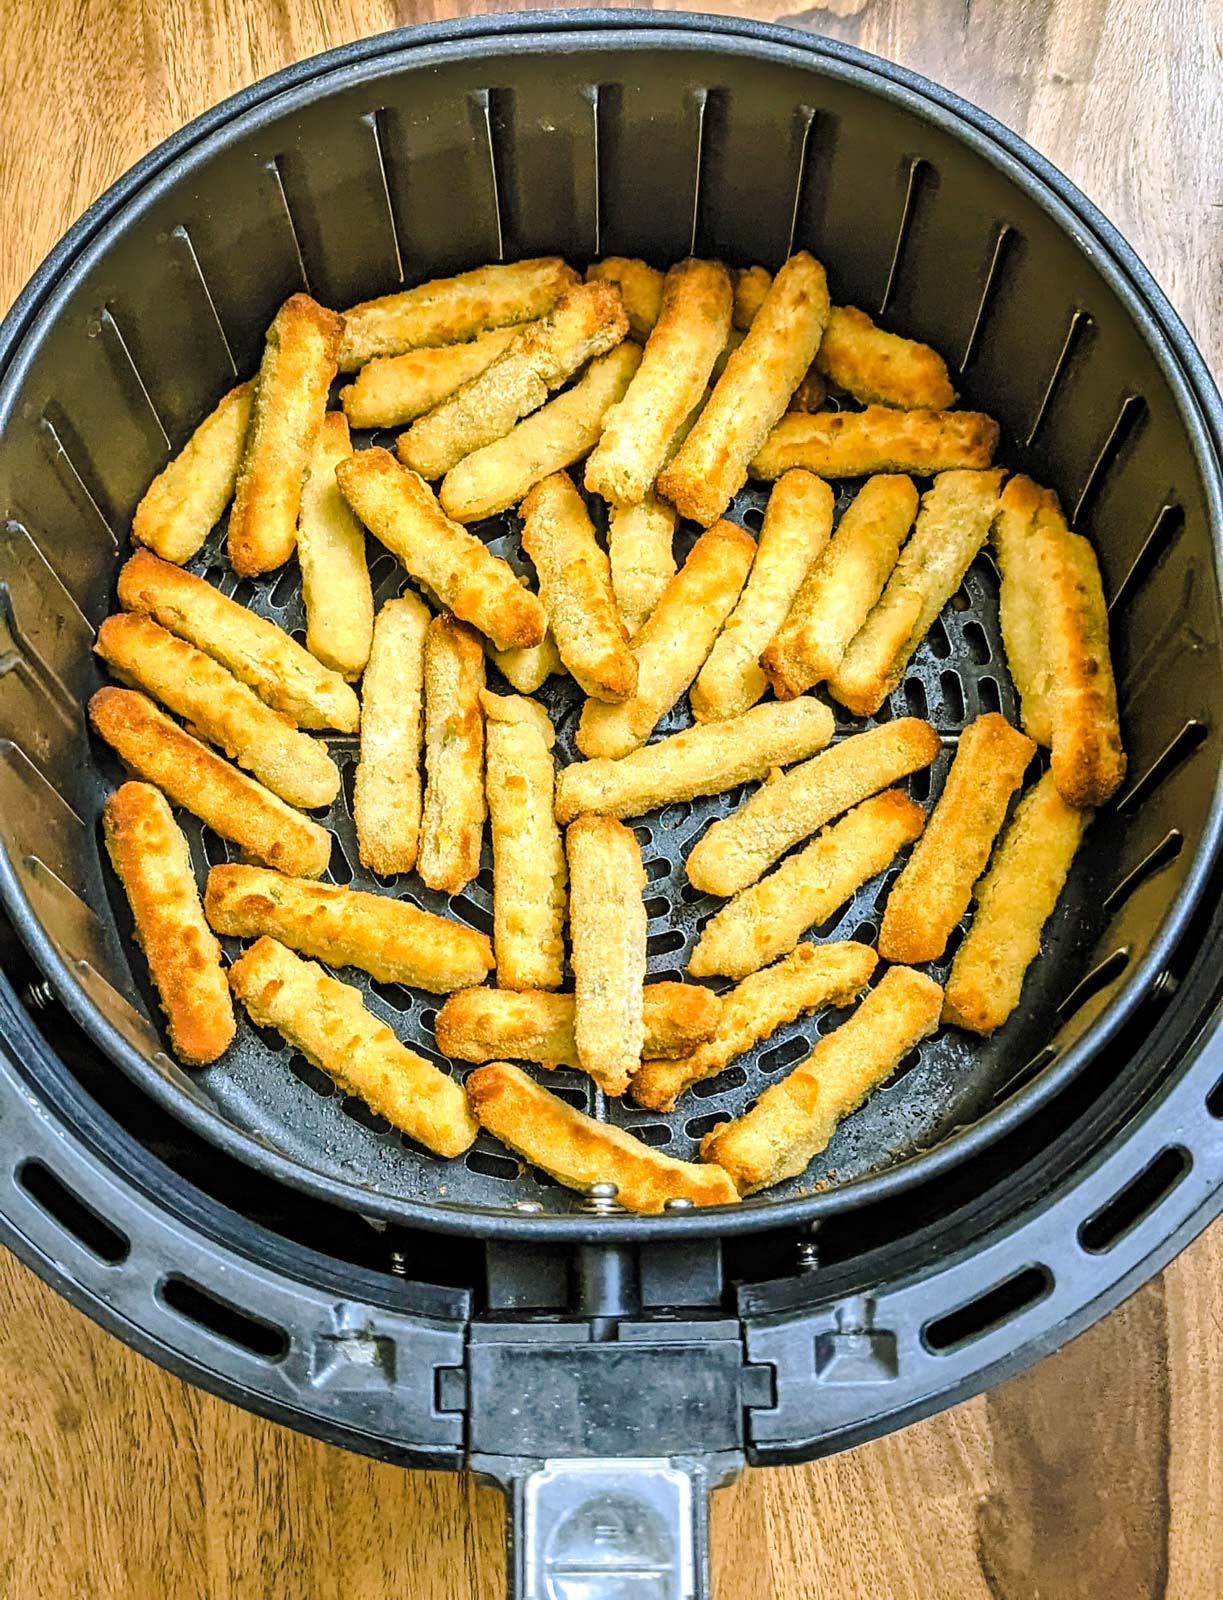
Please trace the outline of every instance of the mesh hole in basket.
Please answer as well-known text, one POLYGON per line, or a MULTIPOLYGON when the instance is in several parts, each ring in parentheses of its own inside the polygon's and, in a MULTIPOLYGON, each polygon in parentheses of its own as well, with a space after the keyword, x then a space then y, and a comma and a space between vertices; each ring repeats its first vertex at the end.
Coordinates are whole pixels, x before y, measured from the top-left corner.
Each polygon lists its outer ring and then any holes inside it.
POLYGON ((951 721, 958 724, 963 722, 965 717, 965 704, 962 685, 958 675, 953 671, 949 670, 942 673, 940 677, 940 686, 947 714, 951 721))
POLYGON ((694 1097, 705 1099, 724 1092, 742 1087, 747 1081, 746 1072, 740 1067, 733 1067, 711 1078, 702 1080, 693 1086, 694 1097))
POLYGON ((350 759, 346 760, 341 759, 342 793, 345 807, 350 817, 354 815, 355 797, 355 781, 357 764, 355 760, 350 759))
POLYGON ((588 1110, 589 1097, 586 1091, 579 1087, 559 1087, 553 1084, 547 1085, 556 1097, 584 1112, 588 1110))
POLYGON ((870 945, 874 943, 878 935, 878 928, 874 923, 867 921, 857 926, 853 931, 852 938, 859 943, 870 945))
POLYGON ((421 1024, 432 1033, 435 1029, 436 1019, 438 1014, 436 1009, 430 1007, 422 1010, 419 1015, 421 1024))
POLYGON ((648 882, 655 882, 668 876, 670 872, 669 863, 664 859, 655 858, 644 863, 644 868, 648 882))
POLYGON ((998 683, 991 677, 983 677, 978 680, 978 696, 980 708, 982 712, 1000 713, 1002 708, 1000 691, 998 683))
POLYGON ((333 835, 333 841, 328 871, 332 881, 340 885, 346 885, 352 882, 354 875, 353 868, 349 861, 338 833, 333 835))
POLYGON ((397 1012, 404 1013, 410 1011, 413 1005, 413 997, 410 990, 398 983, 386 983, 371 979, 369 985, 371 992, 397 1012))
POLYGON ((648 920, 653 920, 665 916, 669 913, 670 903, 665 897, 651 897, 644 902, 648 920))
POLYGON ((990 646, 984 630, 978 622, 972 619, 963 625, 963 639, 971 660, 975 665, 983 665, 989 662, 991 658, 990 646))
POLYGON ((804 1038, 792 1038, 775 1047, 761 1056, 758 1063, 761 1071, 768 1073, 776 1073, 795 1063, 809 1053, 809 1042, 804 1038))
POLYGON ((516 1180, 521 1174, 522 1164, 513 1158, 488 1151, 473 1149, 464 1156, 464 1165, 471 1171, 488 1177, 511 1181, 516 1180))
POLYGON ((914 717, 925 719, 928 714, 928 704, 925 689, 920 680, 915 678, 909 678, 904 685, 904 696, 907 709, 909 714, 914 717))
POLYGON ((672 928, 651 936, 647 939, 647 956, 656 956, 670 953, 683 948, 686 942, 685 935, 681 930, 672 928))
POLYGON ((743 524, 748 528, 757 533, 762 529, 764 520, 764 511, 754 507, 746 510, 742 515, 743 524))
POLYGON ((942 620, 938 618, 933 623, 927 636, 927 643, 931 652, 936 659, 943 660, 950 658, 952 651, 951 643, 942 620))
POLYGON ((950 605, 953 610, 959 613, 967 612, 971 606, 971 600, 962 587, 951 598, 950 605))
POLYGON ((670 1143, 672 1136, 670 1128, 666 1124, 658 1123, 635 1126, 630 1130, 633 1135, 649 1146, 657 1148, 670 1143))
POLYGON ((909 782, 910 792, 913 799, 918 802, 924 802, 929 798, 931 787, 930 768, 923 768, 911 774, 909 782))
POLYGON ((362 1100, 356 1096, 348 1096, 341 1101, 340 1108, 343 1114, 372 1132, 378 1134, 388 1133, 391 1128, 390 1122, 384 1117, 375 1112, 362 1100))
POLYGON ((210 829, 206 828, 202 830, 202 843, 205 857, 210 867, 225 864, 228 860, 228 853, 226 842, 217 835, 210 829))
MULTIPOLYGON (((300 576, 296 563, 294 562, 286 565, 278 577, 271 591, 270 602, 273 607, 284 607, 298 592, 300 576)), ((254 592, 254 585, 249 585, 252 596, 254 592)), ((242 590, 246 579, 237 588, 242 590)), ((238 603, 247 604, 248 600, 242 600, 238 603)), ((234 598, 239 598, 236 590, 234 598)))
POLYGON ((308 1088, 321 1098, 333 1098, 337 1092, 336 1086, 333 1081, 322 1069, 315 1066, 299 1053, 294 1053, 288 1063, 289 1070, 308 1088))
POLYGON ((494 923, 492 914, 465 894, 450 897, 449 903, 450 910, 456 917, 489 937, 492 936, 494 923))
POLYGON ((695 1140, 701 1139, 719 1125, 727 1120, 725 1112, 712 1112, 688 1120, 685 1124, 685 1131, 689 1137, 695 1140))
POLYGON ((915 1047, 906 1054, 898 1064, 895 1070, 881 1087, 890 1088, 897 1084, 920 1064, 922 1057, 920 1047, 915 1047))
POLYGON ((691 801, 680 801, 668 806, 661 812, 660 823, 663 828, 669 831, 673 831, 683 825, 692 815, 693 807, 691 801))

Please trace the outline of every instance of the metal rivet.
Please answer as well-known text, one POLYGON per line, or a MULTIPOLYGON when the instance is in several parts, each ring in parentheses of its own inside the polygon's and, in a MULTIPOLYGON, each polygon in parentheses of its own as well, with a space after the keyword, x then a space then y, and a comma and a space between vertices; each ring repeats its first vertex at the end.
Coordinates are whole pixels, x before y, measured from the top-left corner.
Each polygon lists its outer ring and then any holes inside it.
POLYGON ((406 1276, 407 1268, 405 1255, 399 1251, 392 1251, 389 1258, 391 1274, 401 1277, 406 1276))
POLYGON ((53 1004, 55 999, 54 991, 49 981, 44 979, 32 983, 27 986, 24 995, 24 1001, 28 1008, 38 1011, 43 1011, 53 1004))
POLYGON ((607 1216, 619 1213, 624 1209, 618 1204, 618 1186, 610 1181, 592 1184, 581 1202, 581 1209, 589 1215, 607 1216))
POLYGON ((541 1202, 533 1200, 518 1200, 513 1203, 513 1209, 521 1214, 534 1215, 541 1214, 544 1208, 541 1202))
POLYGON ((796 1247, 796 1260, 797 1270, 801 1273, 811 1273, 819 1268, 819 1256, 818 1245, 811 1239, 799 1241, 796 1247))
POLYGON ((667 1199, 664 1203, 664 1211, 671 1213, 680 1213, 690 1211, 695 1208, 695 1201, 689 1197, 678 1196, 667 1199))

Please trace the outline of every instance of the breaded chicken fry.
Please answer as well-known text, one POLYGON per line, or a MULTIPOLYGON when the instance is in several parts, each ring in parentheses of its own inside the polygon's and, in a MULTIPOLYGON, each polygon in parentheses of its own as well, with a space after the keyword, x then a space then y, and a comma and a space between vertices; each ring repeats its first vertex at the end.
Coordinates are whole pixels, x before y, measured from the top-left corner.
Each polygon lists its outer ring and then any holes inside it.
POLYGON ((501 438, 522 417, 539 408, 553 391, 590 360, 606 353, 625 338, 629 324, 617 289, 607 282, 575 286, 566 292, 547 315, 519 331, 506 349, 488 367, 401 435, 396 449, 401 461, 428 479, 440 478, 465 456, 501 438))
POLYGON ((879 329, 868 315, 854 307, 832 307, 816 359, 817 369, 840 388, 862 402, 904 409, 948 410, 958 398, 949 380, 945 361, 929 346, 879 329))
POLYGON ((515 690, 524 695, 534 694, 550 676, 562 673, 564 669, 553 634, 550 629, 540 644, 534 647, 503 651, 498 650, 485 640, 485 651, 515 690))
POLYGON ((571 957, 575 983, 574 1029, 580 1065, 608 1094, 622 1095, 641 1061, 644 1038, 642 989, 646 970, 647 915, 643 899, 646 882, 639 843, 633 831, 610 817, 581 816, 566 829, 566 845, 570 882, 570 923, 571 957))
POLYGON ((752 325, 772 284, 772 275, 762 266, 758 265, 736 270, 733 274, 734 293, 733 306, 733 327, 745 333, 752 325))
POLYGON ((231 565, 241 576, 252 577, 281 566, 294 552, 303 481, 324 416, 344 322, 304 294, 296 294, 284 303, 270 327, 260 370, 228 527, 228 552, 231 565))
POLYGON ((625 1130, 594 1120, 549 1092, 520 1069, 508 1063, 494 1062, 476 1069, 465 1081, 469 1102, 479 1124, 518 1154, 568 1187, 582 1191, 601 1181, 616 1184, 619 1203, 632 1212, 661 1213, 668 1198, 686 1198, 698 1205, 725 1205, 738 1199, 734 1184, 714 1165, 682 1162, 653 1149, 625 1130))
POLYGON ((807 929, 822 924, 867 881, 885 869, 898 850, 918 837, 925 821, 923 811, 900 789, 891 789, 860 803, 767 876, 739 894, 708 922, 690 960, 688 970, 695 977, 719 974, 741 978, 794 949, 807 929))
POLYGON ((231 389, 196 429, 182 449, 153 481, 134 513, 131 532, 134 545, 147 546, 163 559, 181 565, 195 555, 231 500, 242 460, 255 389, 253 380, 231 389))
POLYGON ((639 259, 619 257, 609 257, 588 266, 586 273, 586 282, 609 281, 619 288, 628 318, 632 337, 643 343, 657 322, 661 307, 665 274, 639 259))
POLYGON ((746 1116, 718 1127, 702 1141, 701 1156, 724 1167, 744 1195, 803 1174, 813 1157, 826 1147, 840 1121, 859 1107, 874 1088, 886 1080, 909 1051, 937 1029, 943 990, 932 979, 907 967, 890 968, 849 1019, 817 1043, 808 1058, 779 1083, 769 1086, 746 1116))
POLYGON ((636 506, 652 486, 677 431, 701 399, 730 326, 732 295, 729 275, 721 263, 689 259, 671 268, 665 280, 660 315, 648 337, 640 367, 625 395, 606 418, 602 436, 586 464, 584 485, 616 506, 636 506))
POLYGON ((1000 613, 1009 664, 1021 694, 1025 729, 1040 742, 1051 745, 1054 778, 1061 795, 1072 804, 1090 808, 1107 802, 1120 786, 1127 765, 1120 735, 1115 682, 1109 649, 1108 618, 1096 556, 1087 540, 1069 530, 1056 496, 1022 476, 1010 481, 1000 500, 992 534, 1001 572, 1000 613))
POLYGON ((357 428, 391 428, 405 426, 437 405, 486 368, 506 348, 517 330, 509 326, 484 333, 467 342, 411 350, 401 355, 376 357, 360 368, 353 382, 340 390, 339 399, 350 426, 357 428))
POLYGON ((580 460, 596 445, 612 407, 623 397, 642 357, 638 346, 626 341, 592 362, 578 382, 512 428, 504 437, 463 458, 445 477, 439 493, 444 510, 457 521, 468 522, 493 515, 515 505, 540 481, 580 460))
POLYGON ((118 580, 118 600, 123 609, 148 614, 160 625, 206 652, 255 690, 263 701, 304 728, 356 732, 359 719, 359 702, 353 689, 335 672, 318 662, 280 627, 239 605, 201 578, 160 560, 149 551, 137 551, 121 568, 118 580))
POLYGON ((458 1156, 473 1143, 477 1130, 463 1088, 442 1071, 404 1046, 388 1026, 367 1010, 359 990, 327 975, 318 965, 302 960, 271 938, 261 938, 230 968, 230 984, 257 1026, 274 1028, 311 1062, 409 1136, 444 1158, 458 1156))
POLYGON ((388 451, 377 447, 354 453, 338 464, 336 475, 342 493, 367 527, 396 555, 409 573, 459 618, 486 634, 499 649, 530 648, 542 642, 547 620, 539 600, 523 588, 507 563, 491 553, 482 541, 446 516, 431 489, 418 475, 402 467, 388 451))
POLYGON ((946 604, 957 591, 974 557, 984 544, 997 507, 1002 471, 976 472, 941 473, 923 498, 913 535, 903 549, 881 597, 846 650, 829 686, 834 697, 857 715, 872 715, 898 684, 911 657, 946 604))
POLYGON ((881 473, 908 473, 928 475, 955 469, 983 469, 990 466, 999 436, 998 423, 984 414, 966 411, 901 410, 872 405, 860 412, 789 413, 776 424, 751 463, 751 476, 771 481, 796 466, 830 478, 855 477, 881 473))
POLYGON ((889 961, 917 964, 938 960, 943 954, 950 934, 969 906, 973 888, 985 869, 994 841, 1004 822, 1011 797, 1018 788, 1037 746, 996 713, 979 716, 961 734, 957 753, 927 827, 889 895, 878 941, 879 952, 889 961))
POLYGON ((352 452, 348 424, 342 412, 326 413, 303 486, 297 540, 307 627, 307 648, 316 658, 348 680, 359 678, 367 663, 372 641, 374 603, 366 556, 365 532, 338 488, 335 467, 352 452))
POLYGON ((249 866, 228 863, 210 869, 204 906, 209 923, 218 933, 248 939, 267 935, 300 953, 332 966, 357 966, 382 983, 396 983, 443 994, 482 983, 493 965, 492 946, 482 933, 389 896, 312 882, 249 866))
POLYGON ((294 729, 218 662, 141 614, 121 612, 106 618, 99 628, 95 650, 122 682, 145 691, 187 721, 199 736, 213 744, 291 805, 306 808, 329 805, 340 792, 340 773, 323 744, 294 729))
POLYGON ((620 703, 637 691, 638 666, 615 604, 607 555, 599 545, 586 507, 568 475, 560 471, 534 486, 521 506, 523 550, 530 556, 538 572, 541 596, 562 661, 585 693, 601 701, 620 703))
POLYGON ((835 674, 846 650, 880 596, 918 509, 918 494, 910 478, 902 475, 870 477, 847 509, 831 541, 801 586, 780 629, 759 660, 778 699, 790 699, 835 674))
POLYGON ((456 895, 479 871, 486 808, 484 788, 484 724, 480 696, 485 680, 483 648, 476 634, 447 614, 434 618, 427 628, 424 651, 426 784, 416 870, 427 887, 456 895))
POLYGON ((806 697, 787 705, 765 704, 727 722, 694 727, 655 742, 617 760, 594 760, 570 764, 557 775, 556 816, 563 825, 582 813, 629 817, 672 803, 724 791, 805 758, 824 748, 833 736, 834 720, 831 711, 815 698, 806 697))
POLYGON ((693 849, 687 861, 688 877, 696 888, 725 897, 749 886, 790 848, 843 811, 932 762, 940 750, 939 736, 929 723, 917 718, 903 718, 849 737, 758 789, 736 812, 714 824, 693 849))
POLYGON ((669 466, 658 477, 658 491, 685 515, 707 526, 721 516, 748 476, 748 464, 761 448, 815 356, 830 306, 823 267, 804 251, 788 260, 776 275, 742 344, 733 352, 693 430, 669 466))
POLYGON ((410 871, 416 862, 422 803, 421 766, 425 636, 431 617, 427 607, 416 595, 408 593, 384 603, 376 619, 369 662, 364 677, 359 759, 355 780, 353 808, 361 865, 383 876, 410 871))
POLYGON ((128 781, 108 797, 103 810, 103 827, 108 854, 130 904, 137 942, 143 950, 166 1017, 172 1049, 188 1065, 204 1065, 220 1057, 232 1042, 236 1026, 219 944, 204 920, 188 846, 163 795, 149 784, 128 781))
POLYGON ((547 714, 535 701, 520 697, 501 697, 486 690, 480 695, 486 718, 486 788, 492 836, 494 885, 494 944, 499 987, 518 990, 559 988, 563 977, 563 926, 565 914, 567 870, 560 832, 553 815, 554 794, 553 729, 547 714))
POLYGON ((873 949, 851 941, 824 945, 803 944, 779 963, 750 975, 722 997, 722 1012, 713 1037, 688 1056, 675 1061, 655 1060, 645 1062, 631 1080, 630 1097, 640 1105, 662 1112, 671 1112, 679 1095, 690 1085, 719 1074, 733 1060, 803 1014, 829 1006, 841 1006, 853 1000, 870 979, 878 960, 873 949))
MULTIPOLYGON (((484 1062, 503 1058, 531 1061, 547 1068, 563 1067, 581 1069, 574 1028, 574 995, 532 991, 519 992, 474 987, 448 998, 435 1019, 435 1036, 438 1047, 446 1056, 465 1061, 484 1062)), ((722 1003, 712 991, 695 984, 663 982, 643 987, 643 1054, 650 1059, 671 1059, 686 1055, 714 1033, 722 1003)))
POLYGON ((558 257, 544 257, 512 263, 488 265, 453 277, 432 280, 414 288, 359 304, 347 310, 339 357, 340 371, 354 371, 375 357, 390 356, 422 347, 451 345, 488 331, 531 321, 546 314, 578 275, 558 257))
POLYGON ((577 737, 578 748, 588 757, 620 758, 643 744, 659 721, 686 690, 704 662, 747 577, 757 547, 752 537, 736 524, 721 521, 698 538, 681 570, 672 578, 648 621, 631 643, 638 665, 638 682, 635 696, 616 707, 589 700, 583 711, 577 737))
POLYGON ((132 772, 161 789, 172 803, 193 813, 222 838, 230 840, 255 859, 294 875, 317 878, 327 867, 331 853, 331 833, 290 807, 265 787, 236 768, 164 715, 150 700, 137 692, 110 687, 99 690, 89 702, 89 718, 94 728, 132 772))
POLYGON ((743 714, 763 696, 769 683, 758 661, 783 622, 802 583, 828 543, 836 499, 825 481, 798 470, 784 475, 774 487, 767 508, 754 563, 735 610, 726 623, 691 690, 691 706, 698 722, 721 721, 743 714))
POLYGON ((1059 794, 1051 771, 1024 794, 991 860, 989 870, 975 890, 976 909, 970 928, 954 959, 948 982, 942 1020, 979 1034, 990 1034, 1003 1024, 1019 1004, 1026 971, 1040 951, 1041 932, 1063 889, 1072 861, 1093 814, 1068 804, 1059 794))

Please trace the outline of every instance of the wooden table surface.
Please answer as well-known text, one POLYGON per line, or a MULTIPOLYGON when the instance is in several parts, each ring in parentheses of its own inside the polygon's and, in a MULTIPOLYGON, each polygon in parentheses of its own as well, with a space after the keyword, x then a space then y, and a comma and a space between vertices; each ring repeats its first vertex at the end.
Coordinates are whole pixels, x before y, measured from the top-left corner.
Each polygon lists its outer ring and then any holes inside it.
MULTIPOLYGON (((1120 1310, 1033 1373, 902 1434, 812 1467, 752 1473, 715 1499, 714 1558, 718 1600, 1157 1600, 1216 1600, 1223 1587, 1223 1232, 1217 1227, 1120 1310)), ((9 1257, 0 1261, 0 1598, 10 1600, 346 1600, 488 1600, 503 1593, 500 1497, 455 1476, 401 1473, 297 1436, 187 1388, 97 1330, 9 1257)), ((795 23, 865 47, 941 80, 1014 126, 1102 205, 1152 268, 1216 369, 1223 367, 1220 39, 1201 0, 732 0, 699 6, 795 23)), ((0 308, 7 306, 58 235, 104 187, 177 126, 241 86, 315 51, 401 24, 502 7, 435 0, 0 0, 0 308)))

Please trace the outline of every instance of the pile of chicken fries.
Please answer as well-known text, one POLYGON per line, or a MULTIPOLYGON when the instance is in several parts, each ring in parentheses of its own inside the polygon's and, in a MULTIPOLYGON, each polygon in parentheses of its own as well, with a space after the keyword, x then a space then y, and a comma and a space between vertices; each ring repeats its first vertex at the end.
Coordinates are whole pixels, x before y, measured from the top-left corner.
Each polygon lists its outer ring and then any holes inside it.
POLYGON ((115 680, 90 701, 91 725, 132 775, 104 805, 104 836, 180 1060, 199 1067, 221 1058, 236 1034, 234 1001, 412 1139, 445 1158, 462 1155, 482 1128, 566 1186, 613 1182, 624 1208, 726 1204, 803 1173, 837 1128, 940 1025, 989 1035, 1010 1017, 1093 811, 1113 796, 1125 772, 1100 575, 1091 545, 1068 527, 1055 494, 994 464, 999 428, 988 416, 962 409, 939 354, 830 301, 822 264, 800 251, 775 273, 691 258, 666 270, 614 257, 580 275, 558 257, 485 267, 334 312, 297 293, 276 314, 256 377, 227 393, 145 493, 97 651, 115 680), (987 544, 1000 572, 1000 620, 1023 728, 991 712, 952 736, 908 715, 835 737, 833 709, 871 720, 987 544), (694 1163, 671 1158, 549 1092, 549 1069, 579 1068, 605 1093, 662 1112, 786 1024, 831 1007, 855 1009, 743 1115, 709 1132, 694 1163), (645 872, 632 818, 750 783, 755 791, 700 836, 685 864, 693 890, 719 897, 680 982, 647 982, 645 872), (362 866, 376 877, 415 872, 428 888, 456 895, 479 873, 486 828, 493 858, 493 937, 394 896, 326 883, 333 838, 308 812, 333 803, 342 784, 326 735, 360 736, 353 808, 362 866), (186 568, 228 509, 228 562, 254 583, 297 560, 306 614, 305 645, 186 568), (460 1082, 411 1049, 324 963, 445 996, 434 1030, 440 1051, 475 1068, 460 1082), (809 935, 904 852, 875 947, 809 935), (584 695, 575 761, 558 769, 554 728, 536 693, 551 674, 569 674, 584 695), (202 897, 173 808, 190 811, 243 857, 211 868, 202 897), (537 581, 527 584, 469 526, 510 511, 537 581), (396 556, 410 582, 376 611, 367 560, 367 534, 396 556), (903 785, 956 743, 945 785, 927 815, 903 785), (726 515, 748 479, 772 485, 758 537, 726 515), (396 431, 395 449, 354 445, 351 430, 396 431), (655 732, 687 697, 693 723, 660 738, 655 732), (920 969, 943 958, 959 937, 945 987, 920 969), (684 521, 702 529, 680 565, 675 536, 684 521), (217 935, 251 941, 228 967, 217 935), (838 520, 840 481, 854 492, 838 520))

